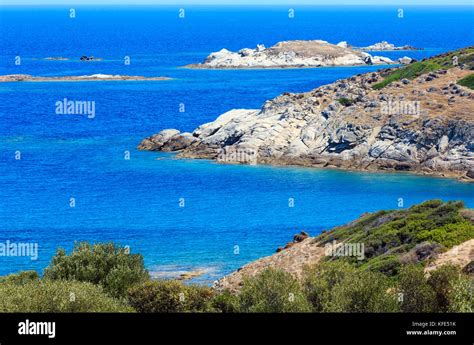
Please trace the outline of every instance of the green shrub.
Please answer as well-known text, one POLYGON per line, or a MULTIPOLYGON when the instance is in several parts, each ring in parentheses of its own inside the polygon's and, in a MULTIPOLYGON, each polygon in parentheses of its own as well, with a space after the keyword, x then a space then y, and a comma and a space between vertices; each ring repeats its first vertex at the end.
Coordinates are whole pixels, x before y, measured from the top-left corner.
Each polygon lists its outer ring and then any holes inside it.
POLYGON ((304 273, 304 291, 308 299, 312 306, 312 309, 317 312, 322 312, 326 310, 328 302, 331 300, 331 292, 333 287, 347 279, 357 270, 347 262, 339 261, 335 261, 333 262, 323 262, 306 269, 304 273))
POLYGON ((426 212, 437 208, 443 204, 442 200, 438 199, 432 199, 434 200, 429 200, 416 205, 411 206, 408 210, 414 213, 424 213, 426 212))
POLYGON ((452 283, 452 290, 449 296, 449 307, 448 311, 453 312, 463 312, 470 313, 474 312, 474 281, 464 276, 452 283))
POLYGON ((35 271, 21 271, 15 274, 11 274, 6 276, 0 277, 0 283, 9 283, 21 285, 24 284, 31 282, 37 282, 39 279, 38 273, 35 271))
POLYGON ((14 282, 6 282, 0 283, 0 312, 77 312, 134 312, 132 308, 123 304, 119 301, 107 295, 101 287, 89 283, 83 282, 52 280, 43 280, 45 281, 27 282, 20 285, 14 282))
POLYGON ((81 243, 76 243, 71 254, 67 256, 64 250, 59 249, 49 265, 44 272, 44 279, 63 280, 73 280, 85 282, 90 282, 94 284, 101 285, 107 293, 114 297, 121 297, 125 296, 127 290, 131 285, 145 280, 149 278, 148 272, 145 270, 143 258, 140 254, 130 254, 127 248, 118 247, 112 243, 96 244, 92 245, 86 242, 81 243))
POLYGON ((344 262, 325 262, 306 270, 305 275, 305 281, 304 285, 306 294, 315 311, 320 312, 394 312, 399 310, 396 293, 392 292, 390 280, 381 273, 366 271, 356 268, 344 262))
POLYGON ((302 291, 301 287, 297 280, 288 273, 283 271, 269 268, 252 278, 244 278, 243 287, 239 295, 240 312, 262 312, 271 313, 294 312, 305 312, 310 311, 310 305, 302 291))
POLYGON ((424 275, 424 270, 422 266, 418 265, 407 265, 401 268, 399 276, 399 289, 402 294, 401 310, 404 312, 434 312, 436 308, 436 296, 435 292, 429 284, 428 284, 424 275))
POLYGON ((203 287, 194 285, 186 285, 181 282, 172 280, 168 281, 148 281, 131 287, 128 291, 128 300, 130 305, 140 312, 150 313, 163 312, 208 312, 214 310, 212 306, 213 300, 213 290, 207 287, 203 287))
POLYGON ((394 255, 380 255, 369 261, 365 264, 361 266, 361 269, 366 270, 377 272, 380 272, 386 275, 391 276, 397 275, 399 271, 401 264, 398 256, 394 255))
POLYGON ((459 80, 457 83, 458 84, 462 86, 468 87, 470 89, 474 89, 474 73, 473 73, 459 80))
POLYGON ((417 239, 420 241, 427 241, 436 242, 441 244, 448 248, 449 248, 464 242, 474 237, 474 225, 468 220, 460 220, 455 223, 447 224, 435 229, 422 231, 417 234, 417 239))
POLYGON ((346 279, 339 284, 335 285, 331 293, 331 300, 326 303, 325 311, 332 312, 394 312, 399 311, 399 306, 396 294, 390 290, 391 284, 387 277, 379 273, 367 271, 359 271, 350 279, 346 279))
POLYGON ((346 107, 351 105, 355 102, 351 99, 347 98, 342 97, 344 98, 341 98, 337 99, 338 102, 346 107))
POLYGON ((215 294, 213 301, 213 306, 215 310, 225 313, 235 313, 240 311, 240 300, 238 295, 232 293, 228 290, 224 290, 215 294))
POLYGON ((428 283, 432 288, 436 295, 437 311, 443 312, 447 312, 450 308, 450 300, 453 289, 453 285, 459 280, 460 276, 460 271, 459 267, 452 265, 444 265, 431 272, 430 276, 428 279, 428 283))

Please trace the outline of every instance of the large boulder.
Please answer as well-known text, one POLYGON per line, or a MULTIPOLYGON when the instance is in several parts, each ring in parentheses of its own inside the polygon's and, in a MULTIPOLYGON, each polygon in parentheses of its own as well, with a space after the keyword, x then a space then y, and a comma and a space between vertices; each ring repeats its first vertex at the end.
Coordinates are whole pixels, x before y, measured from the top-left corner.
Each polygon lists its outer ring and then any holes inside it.
POLYGON ((164 144, 169 141, 171 137, 178 135, 180 131, 173 129, 165 129, 158 133, 145 139, 136 147, 140 150, 158 151, 162 149, 164 144))

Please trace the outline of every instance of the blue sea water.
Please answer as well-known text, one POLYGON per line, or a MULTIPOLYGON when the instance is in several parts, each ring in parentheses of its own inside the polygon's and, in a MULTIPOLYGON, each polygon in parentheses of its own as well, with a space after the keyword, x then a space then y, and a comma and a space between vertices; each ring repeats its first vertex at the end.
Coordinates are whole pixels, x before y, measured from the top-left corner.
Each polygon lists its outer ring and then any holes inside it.
POLYGON ((398 18, 397 7, 295 7, 295 18, 289 19, 287 7, 185 7, 185 18, 179 18, 179 7, 77 7, 75 19, 69 18, 69 7, 0 7, 0 75, 20 73, 44 76, 79 75, 98 73, 173 77, 167 81, 103 82, 0 83, 0 241, 39 243, 39 258, 33 261, 26 257, 1 257, 0 275, 26 269, 43 270, 58 247, 70 249, 75 241, 114 241, 143 254, 148 268, 155 273, 205 268, 210 270, 200 281, 209 282, 259 257, 272 254, 277 247, 291 240, 293 234, 303 230, 313 235, 351 220, 368 211, 397 208, 401 197, 405 207, 428 199, 461 200, 474 208, 474 185, 451 180, 402 174, 349 172, 289 167, 220 165, 206 160, 179 160, 170 154, 142 152, 135 149, 140 140, 167 127, 189 131, 233 108, 259 108, 264 101, 287 91, 300 92, 355 74, 376 70, 379 66, 308 69, 269 70, 188 70, 180 66, 201 61, 211 52, 225 47, 232 50, 291 39, 323 39, 335 43, 344 40, 359 47, 385 40, 399 45, 408 44, 426 49, 419 51, 379 53, 394 58, 407 55, 418 59, 473 44, 473 10, 465 7, 404 7, 404 18, 398 18), (93 120, 83 115, 55 115, 55 102, 65 99, 96 102, 96 115, 93 120), (79 62, 78 57, 91 54, 105 60, 95 62, 79 62), (41 60, 53 56, 68 57, 68 61, 41 60), (124 65, 124 56, 130 56, 130 65, 124 65), (75 198, 76 206, 70 208, 70 198, 75 198), (289 208, 289 198, 294 198, 295 206, 289 208), (15 65, 16 56, 21 57, 21 65, 15 65), (130 151, 130 160, 124 159, 125 151, 130 151), (14 159, 19 151, 22 160, 14 159))

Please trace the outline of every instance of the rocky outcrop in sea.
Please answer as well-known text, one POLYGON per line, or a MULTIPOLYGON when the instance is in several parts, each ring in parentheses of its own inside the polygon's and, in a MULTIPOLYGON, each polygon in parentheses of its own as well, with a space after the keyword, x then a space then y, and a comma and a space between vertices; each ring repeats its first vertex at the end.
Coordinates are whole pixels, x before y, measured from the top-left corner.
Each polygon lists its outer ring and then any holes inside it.
POLYGON ((69 81, 128 81, 151 80, 169 80, 172 78, 166 77, 152 77, 136 76, 120 75, 98 74, 87 75, 77 76, 68 76, 46 77, 35 76, 24 74, 12 74, 10 75, 6 75, 0 76, 0 82, 40 82, 69 81))
POLYGON ((283 41, 278 43, 271 47, 267 48, 263 45, 257 45, 256 49, 245 48, 235 52, 224 49, 210 54, 203 63, 187 65, 190 68, 216 68, 220 69, 229 68, 286 68, 309 67, 340 66, 370 65, 373 64, 394 64, 395 62, 388 58, 379 56, 373 56, 365 52, 340 45, 336 45, 320 40, 310 40, 308 41, 298 40, 292 41, 283 41))
POLYGON ((142 150, 177 152, 180 157, 212 159, 224 163, 296 165, 326 168, 337 168, 370 171, 382 170, 412 172, 429 175, 459 178, 468 181, 474 181, 474 97, 470 89, 459 85, 454 82, 473 72, 456 67, 448 70, 441 70, 422 75, 412 80, 402 79, 377 90, 372 86, 384 79, 379 72, 358 75, 317 88, 309 92, 296 94, 286 93, 266 102, 261 109, 234 109, 223 114, 214 121, 200 126, 191 133, 181 133, 177 130, 168 129, 143 140, 138 148, 142 150))
MULTIPOLYGON (((371 45, 370 45, 366 47, 360 47, 356 48, 358 49, 366 51, 396 51, 403 50, 401 51, 410 50, 422 50, 421 48, 417 48, 415 47, 410 45, 396 46, 393 44, 386 41, 382 41, 371 45)), ((343 43, 345 42, 340 42, 343 43)))

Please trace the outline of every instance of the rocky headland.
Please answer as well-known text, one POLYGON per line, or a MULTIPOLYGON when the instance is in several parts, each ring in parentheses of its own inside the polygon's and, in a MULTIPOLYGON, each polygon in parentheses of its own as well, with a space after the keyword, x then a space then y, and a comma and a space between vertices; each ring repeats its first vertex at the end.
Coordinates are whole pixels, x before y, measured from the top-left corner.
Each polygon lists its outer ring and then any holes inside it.
POLYGON ((350 66, 380 64, 397 64, 389 58, 378 56, 373 56, 360 50, 353 49, 348 46, 332 44, 322 40, 295 40, 293 41, 283 41, 278 43, 271 47, 267 48, 263 45, 257 45, 256 49, 245 48, 235 52, 224 49, 210 54, 203 63, 193 64, 185 66, 191 68, 210 68, 223 69, 227 68, 231 69, 236 68, 288 68, 311 67, 340 66, 350 66))
POLYGON ((472 79, 474 48, 470 48, 445 54, 399 68, 395 68, 355 76, 299 94, 285 93, 264 103, 261 109, 234 109, 223 114, 214 121, 200 126, 191 133, 181 133, 177 130, 167 129, 143 140, 138 147, 142 150, 178 152, 178 157, 212 159, 225 163, 296 165, 326 168, 337 168, 370 171, 402 171, 437 176, 457 178, 474 182, 474 94, 464 81, 472 79), (459 64, 453 65, 451 61, 455 55, 459 64))
POLYGON ((63 81, 61 82, 70 81, 127 81, 150 80, 169 80, 172 78, 164 77, 154 77, 134 76, 118 75, 98 74, 78 76, 69 76, 49 77, 45 77, 35 76, 23 74, 13 74, 11 75, 6 75, 0 76, 0 82, 48 82, 63 81))

